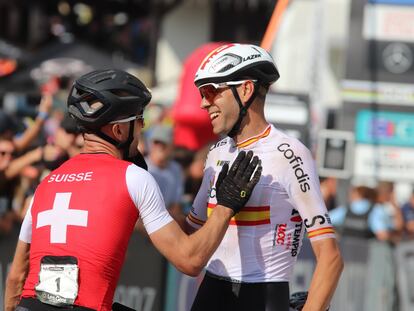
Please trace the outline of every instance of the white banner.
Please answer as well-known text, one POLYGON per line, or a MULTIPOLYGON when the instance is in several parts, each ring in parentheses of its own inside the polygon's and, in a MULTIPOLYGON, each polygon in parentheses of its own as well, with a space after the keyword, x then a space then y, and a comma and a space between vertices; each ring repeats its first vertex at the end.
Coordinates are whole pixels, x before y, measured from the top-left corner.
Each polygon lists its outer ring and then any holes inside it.
POLYGON ((354 169, 354 173, 355 177, 363 177, 376 178, 381 180, 396 181, 409 181, 414 182, 414 148, 406 148, 357 144, 355 148, 354 169))
POLYGON ((397 41, 414 42, 414 6, 384 5, 378 5, 366 4, 364 11, 363 38, 367 39, 372 39, 382 41, 397 41))

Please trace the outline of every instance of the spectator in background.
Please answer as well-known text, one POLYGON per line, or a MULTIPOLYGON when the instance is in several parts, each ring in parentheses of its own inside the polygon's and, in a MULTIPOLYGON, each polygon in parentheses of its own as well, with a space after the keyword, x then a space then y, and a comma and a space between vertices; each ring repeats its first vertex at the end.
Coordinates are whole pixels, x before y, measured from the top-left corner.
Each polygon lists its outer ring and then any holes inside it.
POLYGON ((383 211, 388 222, 387 229, 376 235, 381 240, 386 240, 395 243, 401 239, 404 226, 403 216, 400 208, 395 198, 394 189, 394 183, 387 181, 380 181, 377 186, 378 200, 377 198, 378 203, 382 205, 383 211))
POLYGON ((338 232, 343 238, 348 237, 367 239, 375 237, 375 233, 381 231, 385 224, 381 224, 381 218, 378 213, 374 213, 376 201, 376 192, 374 189, 364 186, 359 186, 351 188, 349 195, 349 203, 345 205, 330 210, 329 214, 333 225, 338 228, 338 232))
POLYGON ((379 201, 379 197, 376 190, 365 186, 356 186, 351 189, 349 196, 349 203, 343 206, 337 207, 329 212, 332 224, 339 229, 339 233, 344 237, 352 237, 368 239, 374 237, 381 241, 395 241, 395 234, 397 225, 387 211, 387 207, 381 203, 384 201, 379 201))
POLYGON ((404 221, 404 227, 406 235, 406 237, 410 239, 414 239, 414 189, 408 201, 403 205, 401 209, 404 221))
POLYGON ((48 117, 51 110, 52 109, 53 99, 52 95, 48 94, 44 94, 42 97, 38 107, 38 114, 33 123, 19 136, 15 136, 17 129, 16 123, 12 121, 14 119, 10 116, 9 116, 4 112, 0 110, 0 138, 11 140, 15 148, 15 152, 19 153, 27 149, 30 145, 37 137, 40 133, 44 125, 45 121, 48 117))
POLYGON ((20 175, 26 167, 41 160, 42 156, 42 148, 39 147, 23 154, 22 156, 14 158, 15 146, 12 141, 9 139, 0 138, 0 213, 1 215, 0 220, 1 226, 0 231, 0 235, 8 234, 12 227, 14 219, 13 205, 13 201, 15 197, 17 187, 19 186, 20 180, 20 175))
POLYGON ((80 150, 83 144, 83 138, 74 120, 69 115, 65 115, 52 136, 48 137, 48 141, 46 145, 41 148, 40 159, 35 162, 24 167, 21 176, 21 180, 17 191, 14 198, 18 220, 22 221, 34 193, 35 189, 41 180, 53 170, 59 167, 65 161, 80 153, 80 150))
POLYGON ((184 192, 182 202, 182 208, 185 215, 189 213, 196 195, 201 185, 204 172, 204 168, 205 162, 211 145, 208 144, 196 152, 190 150, 184 147, 176 147, 174 151, 174 159, 180 164, 184 174, 184 192))
POLYGON ((146 160, 148 166, 148 170, 158 183, 167 208, 171 215, 175 218, 184 220, 181 205, 183 194, 184 181, 181 167, 177 162, 172 159, 173 147, 173 133, 172 128, 162 125, 155 125, 151 130, 149 140, 149 151, 146 160))
POLYGON ((333 177, 319 177, 320 183, 321 192, 326 206, 328 211, 329 211, 335 208, 336 206, 337 183, 337 179, 333 177))
POLYGON ((46 175, 53 170, 57 168, 64 162, 70 158, 80 153, 80 148, 82 147, 82 143, 78 140, 83 137, 79 133, 79 132, 74 120, 69 116, 69 115, 65 115, 52 135, 48 137, 47 142, 43 149, 43 153, 42 162, 44 166, 46 175))

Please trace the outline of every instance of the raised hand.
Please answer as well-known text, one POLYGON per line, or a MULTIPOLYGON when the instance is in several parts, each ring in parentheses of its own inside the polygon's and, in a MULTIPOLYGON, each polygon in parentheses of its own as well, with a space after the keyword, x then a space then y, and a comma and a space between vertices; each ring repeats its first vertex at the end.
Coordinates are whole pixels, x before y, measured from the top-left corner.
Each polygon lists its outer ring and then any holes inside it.
POLYGON ((228 164, 224 164, 216 182, 216 190, 217 204, 227 207, 233 210, 234 214, 238 213, 243 206, 247 203, 254 188, 260 178, 262 170, 261 164, 258 157, 253 155, 253 151, 244 152, 246 151, 241 151, 230 168, 228 164))

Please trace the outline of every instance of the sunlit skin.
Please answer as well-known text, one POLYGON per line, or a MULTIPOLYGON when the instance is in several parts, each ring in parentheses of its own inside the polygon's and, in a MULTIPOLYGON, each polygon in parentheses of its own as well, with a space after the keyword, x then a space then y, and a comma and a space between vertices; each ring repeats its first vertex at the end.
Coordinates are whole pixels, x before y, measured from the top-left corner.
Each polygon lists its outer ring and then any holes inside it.
MULTIPOLYGON (((213 97, 207 98, 203 98, 200 107, 206 110, 210 116, 213 128, 213 132, 216 134, 226 134, 232 129, 238 118, 240 109, 231 89, 227 86, 226 88, 217 89, 217 94, 213 97)), ((254 100, 242 122, 241 127, 242 131, 239 131, 233 138, 236 143, 240 142, 251 137, 259 134, 265 130, 268 125, 264 117, 264 95, 259 95, 265 92, 261 89, 258 96, 254 100)), ((247 81, 236 87, 238 93, 243 105, 247 102, 254 92, 254 83, 248 79, 247 81)))
MULTIPOLYGON (((122 158, 121 150, 113 148, 101 138, 93 134, 84 133, 85 140, 84 145, 84 152, 88 152, 93 153, 98 151, 95 150, 97 147, 106 149, 106 153, 122 158), (100 144, 96 145, 99 140, 100 144)), ((129 122, 122 123, 108 124, 101 128, 101 131, 105 134, 121 142, 126 141, 128 137, 129 133, 129 122)), ((138 148, 139 138, 145 122, 141 119, 136 119, 135 122, 134 133, 134 137, 129 149, 129 156, 132 157, 138 155, 138 148)))

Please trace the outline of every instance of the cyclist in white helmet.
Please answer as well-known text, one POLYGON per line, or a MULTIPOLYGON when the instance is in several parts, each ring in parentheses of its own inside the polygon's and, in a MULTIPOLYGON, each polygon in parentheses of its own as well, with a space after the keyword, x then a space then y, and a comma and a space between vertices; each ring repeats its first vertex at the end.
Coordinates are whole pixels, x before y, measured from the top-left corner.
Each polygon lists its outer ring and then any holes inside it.
POLYGON ((203 97, 201 107, 207 111, 211 119, 214 133, 227 136, 211 147, 206 162, 203 181, 190 213, 186 220, 193 230, 201 228, 217 205, 215 182, 221 169, 231 163, 239 151, 252 151, 261 158, 263 173, 249 200, 240 213, 234 216, 220 245, 207 264, 206 273, 192 307, 192 311, 209 310, 272 310, 289 311, 289 282, 301 245, 301 241, 306 227, 317 261, 316 267, 309 289, 309 296, 303 310, 326 310, 335 289, 343 267, 343 263, 332 226, 320 191, 318 178, 310 151, 297 139, 290 137, 267 122, 264 113, 265 98, 270 85, 279 79, 279 73, 270 54, 258 46, 246 44, 228 44, 220 47, 209 54, 200 65, 195 77, 195 83, 203 97))

